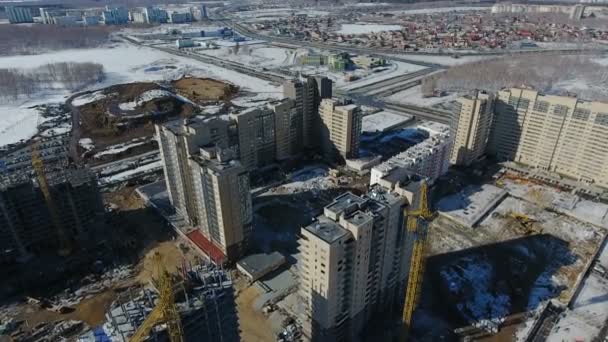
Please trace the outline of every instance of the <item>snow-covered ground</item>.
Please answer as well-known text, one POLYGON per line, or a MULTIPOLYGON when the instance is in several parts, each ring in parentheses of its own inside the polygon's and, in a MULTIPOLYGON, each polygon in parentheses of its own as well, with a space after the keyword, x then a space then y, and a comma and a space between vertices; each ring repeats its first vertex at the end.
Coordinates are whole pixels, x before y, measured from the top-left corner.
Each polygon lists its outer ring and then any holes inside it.
POLYGON ((153 100, 157 98, 167 97, 171 97, 174 95, 170 92, 162 89, 154 89, 145 92, 139 95, 134 101, 122 103, 118 105, 121 110, 127 111, 131 111, 144 104, 149 101, 153 100))
POLYGON ((385 99, 391 102, 409 104, 428 107, 436 105, 442 103, 456 100, 458 93, 452 93, 446 96, 438 97, 432 97, 424 98, 422 93, 421 86, 417 86, 402 91, 394 94, 385 99))
POLYGON ((402 26, 398 25, 393 25, 371 24, 372 23, 367 24, 363 23, 364 24, 342 24, 340 30, 335 32, 339 34, 350 35, 359 35, 379 32, 388 31, 398 31, 402 29, 402 26))
POLYGON ((440 213, 448 216, 457 222, 465 226, 471 227, 475 225, 481 218, 507 195, 506 191, 495 186, 486 184, 480 187, 476 186, 469 186, 462 191, 452 195, 442 198, 438 203, 438 209, 440 213))
MULTIPOLYGON (((564 341, 592 341, 597 338, 600 331, 608 319, 608 279, 595 272, 591 272, 588 278, 583 282, 581 291, 572 306, 572 310, 566 310, 549 334, 547 341, 553 342, 564 341)), ((606 244, 600 254, 599 260, 601 265, 608 270, 608 244, 606 244)))
POLYGON ((383 111, 364 116, 362 120, 362 132, 367 132, 371 133, 378 132, 382 132, 390 129, 407 122, 413 119, 413 117, 404 115, 397 114, 393 112, 387 111, 383 111))
POLYGON ((388 11, 388 13, 397 14, 404 14, 408 15, 415 14, 440 13, 452 12, 459 11, 485 11, 489 12, 491 9, 491 7, 468 7, 444 7, 432 8, 414 9, 404 10, 388 11))
POLYGON ((271 67, 286 66, 294 64, 296 52, 295 50, 268 46, 269 45, 253 45, 246 48, 241 47, 238 54, 234 54, 232 48, 224 47, 217 49, 202 50, 200 53, 251 66, 262 67, 271 67))
POLYGON ((446 55, 444 56, 438 56, 418 54, 413 54, 403 53, 401 54, 395 54, 395 56, 405 58, 416 61, 431 63, 439 64, 449 66, 458 65, 467 63, 474 62, 486 59, 499 58, 495 56, 461 56, 458 58, 454 58, 451 56, 446 55))
POLYGON ((101 186, 106 186, 115 184, 129 180, 144 175, 156 172, 161 171, 163 167, 163 164, 161 160, 150 163, 122 172, 106 177, 100 178, 99 182, 101 186))
POLYGON ((82 95, 77 97, 72 100, 72 104, 75 106, 80 106, 106 98, 106 95, 105 95, 102 90, 98 91, 87 94, 82 95))
POLYGON ((232 13, 237 17, 245 19, 266 19, 270 20, 280 18, 284 18, 293 14, 296 15, 306 14, 308 16, 315 17, 320 16, 324 16, 329 14, 330 12, 311 9, 302 9, 304 10, 289 8, 275 8, 271 9, 264 9, 248 11, 243 11, 232 13))
POLYGON ((387 71, 377 72, 359 69, 356 70, 355 75, 361 77, 360 79, 347 83, 343 81, 337 83, 337 86, 341 86, 342 89, 348 90, 364 86, 376 82, 403 75, 425 69, 425 67, 423 66, 396 61, 391 61, 390 60, 387 71))
POLYGON ((574 194, 560 191, 551 187, 531 184, 523 184, 508 180, 503 180, 504 185, 511 195, 520 198, 533 202, 542 201, 544 205, 581 221, 593 224, 608 229, 608 205, 602 203, 585 200, 574 194))
POLYGON ((125 143, 122 143, 110 146, 101 151, 96 153, 93 157, 96 158, 100 158, 104 156, 113 155, 125 152, 136 147, 144 145, 149 143, 151 139, 143 138, 138 138, 125 143))
MULTIPOLYGON (((230 70, 207 64, 184 57, 179 57, 147 47, 137 47, 121 43, 110 47, 91 49, 67 50, 53 52, 37 55, 0 57, 0 68, 33 68, 47 63, 60 62, 90 62, 103 64, 107 79, 92 86, 91 90, 99 89, 116 84, 140 81, 158 81, 175 79, 187 74, 197 77, 207 77, 220 79, 234 84, 252 92, 263 92, 268 97, 277 98, 281 96, 280 88, 266 81, 230 70)), ((30 107, 38 104, 63 102, 69 93, 65 91, 59 91, 55 93, 41 93, 24 102, 0 106, 1 117, 0 122, 0 145, 18 142, 23 139, 28 139, 36 132, 37 110, 30 107)))

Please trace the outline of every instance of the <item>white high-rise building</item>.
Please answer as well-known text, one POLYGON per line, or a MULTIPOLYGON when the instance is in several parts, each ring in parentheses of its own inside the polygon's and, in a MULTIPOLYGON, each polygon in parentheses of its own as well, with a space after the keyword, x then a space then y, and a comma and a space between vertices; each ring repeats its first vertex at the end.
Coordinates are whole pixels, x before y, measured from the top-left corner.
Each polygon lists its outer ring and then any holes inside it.
POLYGON ((306 340, 323 342, 327 341, 356 340, 357 336, 375 314, 381 313, 387 318, 401 313, 411 251, 411 242, 406 235, 404 210, 419 192, 420 178, 410 174, 393 183, 373 186, 367 195, 362 196, 346 193, 336 198, 313 223, 301 229, 300 250, 300 286, 299 293, 306 307, 306 313, 300 318, 303 323, 303 330, 306 340))
POLYGON ((458 107, 452 118, 452 133, 454 144, 451 155, 451 163, 457 165, 469 165, 476 160, 480 159, 485 153, 487 143, 489 138, 493 116, 493 99, 491 95, 475 91, 474 94, 461 97, 457 99, 458 107))
POLYGON ((362 120, 361 107, 343 100, 333 99, 323 99, 319 107, 319 112, 321 123, 320 127, 321 145, 321 149, 325 157, 330 160, 335 160, 339 157, 346 159, 357 158, 359 154, 359 150, 362 120))

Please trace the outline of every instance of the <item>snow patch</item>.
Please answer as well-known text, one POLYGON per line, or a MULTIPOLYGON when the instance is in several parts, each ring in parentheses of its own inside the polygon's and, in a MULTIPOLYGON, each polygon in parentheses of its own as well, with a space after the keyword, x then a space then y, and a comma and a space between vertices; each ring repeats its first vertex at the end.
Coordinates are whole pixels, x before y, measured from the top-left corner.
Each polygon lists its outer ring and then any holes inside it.
POLYGON ((337 31, 338 34, 351 35, 359 35, 379 32, 388 31, 398 31, 402 29, 402 26, 398 25, 392 25, 370 24, 342 24, 341 29, 337 31))

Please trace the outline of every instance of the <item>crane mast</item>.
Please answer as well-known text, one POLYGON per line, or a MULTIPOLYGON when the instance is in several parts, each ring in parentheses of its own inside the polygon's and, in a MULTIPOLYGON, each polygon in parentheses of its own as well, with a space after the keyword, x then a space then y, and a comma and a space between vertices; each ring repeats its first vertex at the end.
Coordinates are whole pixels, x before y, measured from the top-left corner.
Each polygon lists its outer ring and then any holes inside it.
POLYGON ((42 158, 40 152, 40 141, 35 141, 31 146, 31 153, 32 165, 36 174, 37 180, 44 199, 51 217, 51 220, 56 230, 59 244, 58 254, 62 256, 66 256, 70 254, 72 250, 70 239, 68 237, 61 221, 58 209, 51 195, 42 158))
POLYGON ((162 323, 166 324, 170 342, 183 342, 183 334, 180 317, 175 304, 175 298, 171 276, 165 269, 162 264, 162 258, 160 254, 156 253, 153 260, 157 276, 157 286, 159 294, 159 299, 157 304, 134 334, 129 340, 129 342, 140 342, 145 341, 151 330, 157 325, 162 323))
POLYGON ((407 341, 412 321, 412 317, 417 305, 421 292, 421 288, 425 266, 425 249, 427 238, 427 229, 425 225, 421 225, 419 221, 427 221, 432 217, 432 213, 429 208, 428 203, 428 186, 425 180, 420 186, 419 197, 419 208, 411 210, 404 209, 404 214, 407 215, 406 225, 407 235, 413 238, 413 243, 408 280, 402 317, 402 322, 403 330, 400 340, 407 341))

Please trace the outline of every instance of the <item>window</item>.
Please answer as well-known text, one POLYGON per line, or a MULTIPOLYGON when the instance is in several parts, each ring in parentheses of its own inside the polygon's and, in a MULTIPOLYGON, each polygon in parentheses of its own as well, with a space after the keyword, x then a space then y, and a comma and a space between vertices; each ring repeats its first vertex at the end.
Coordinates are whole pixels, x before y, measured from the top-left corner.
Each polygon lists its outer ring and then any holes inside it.
POLYGON ((518 103, 520 98, 518 97, 510 97, 508 102, 510 106, 516 107, 518 103))
POLYGON ((535 101, 534 108, 532 108, 536 111, 546 113, 548 112, 549 104, 547 101, 537 101, 536 103, 535 101))
POLYGON ((555 105, 553 109, 553 114, 557 116, 563 117, 566 116, 570 108, 568 106, 560 105, 555 105))
POLYGON ((608 126, 608 113, 599 113, 596 115, 595 122, 596 124, 604 126, 608 126))
POLYGON ((574 119, 586 121, 589 118, 590 114, 590 110, 580 108, 576 108, 573 113, 572 116, 574 119))

